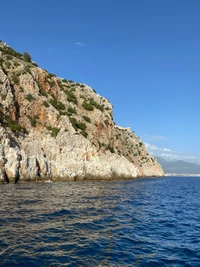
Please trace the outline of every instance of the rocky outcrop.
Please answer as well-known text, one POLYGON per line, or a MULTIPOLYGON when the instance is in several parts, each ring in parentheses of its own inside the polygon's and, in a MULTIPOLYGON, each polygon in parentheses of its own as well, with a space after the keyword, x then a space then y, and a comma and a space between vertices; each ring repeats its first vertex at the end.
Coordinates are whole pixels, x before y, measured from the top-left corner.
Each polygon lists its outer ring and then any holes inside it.
POLYGON ((7 45, 0 43, 0 182, 10 182, 52 179, 69 180, 127 178, 154 176, 164 176, 163 170, 156 160, 149 155, 140 139, 129 129, 116 126, 113 121, 112 105, 107 99, 99 95, 89 86, 57 77, 38 67, 30 58, 15 51, 7 45))

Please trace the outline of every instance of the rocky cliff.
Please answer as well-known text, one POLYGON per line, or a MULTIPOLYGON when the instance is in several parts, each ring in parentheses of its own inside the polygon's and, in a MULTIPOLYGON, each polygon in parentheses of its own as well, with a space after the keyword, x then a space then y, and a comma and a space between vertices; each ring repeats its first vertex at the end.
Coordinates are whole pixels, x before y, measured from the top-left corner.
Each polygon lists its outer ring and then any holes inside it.
POLYGON ((47 179, 73 180, 93 179, 130 178, 150 176, 164 176, 163 170, 156 160, 149 155, 140 139, 129 129, 116 126, 113 121, 112 105, 107 99, 97 94, 92 88, 87 85, 60 78, 38 67, 31 59, 29 53, 20 54, 4 43, 0 42, 0 182, 11 182, 34 180, 40 181, 47 179))

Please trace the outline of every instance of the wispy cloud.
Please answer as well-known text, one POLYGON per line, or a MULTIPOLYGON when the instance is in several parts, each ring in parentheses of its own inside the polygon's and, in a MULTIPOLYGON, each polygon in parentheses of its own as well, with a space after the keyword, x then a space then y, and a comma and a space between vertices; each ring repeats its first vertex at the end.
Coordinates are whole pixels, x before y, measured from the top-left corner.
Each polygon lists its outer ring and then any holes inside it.
POLYGON ((184 155, 180 153, 174 151, 168 148, 161 148, 157 146, 144 142, 145 145, 147 150, 152 156, 156 157, 161 157, 168 161, 183 160, 189 162, 200 164, 200 158, 195 156, 188 155, 184 155))
POLYGON ((147 149, 154 152, 157 151, 164 152, 162 151, 169 152, 174 152, 170 149, 166 148, 161 148, 154 145, 152 145, 148 143, 144 142, 145 145, 147 149))
POLYGON ((163 141, 167 140, 167 138, 163 136, 151 135, 145 134, 142 138, 144 139, 142 140, 151 141, 163 141))
POLYGON ((47 51, 49 54, 52 50, 52 47, 49 47, 47 51))
POLYGON ((85 44, 81 42, 75 42, 75 45, 80 46, 84 46, 85 44))
POLYGON ((51 47, 47 48, 47 53, 50 53, 56 50, 59 46, 60 45, 52 45, 54 46, 49 46, 51 47))

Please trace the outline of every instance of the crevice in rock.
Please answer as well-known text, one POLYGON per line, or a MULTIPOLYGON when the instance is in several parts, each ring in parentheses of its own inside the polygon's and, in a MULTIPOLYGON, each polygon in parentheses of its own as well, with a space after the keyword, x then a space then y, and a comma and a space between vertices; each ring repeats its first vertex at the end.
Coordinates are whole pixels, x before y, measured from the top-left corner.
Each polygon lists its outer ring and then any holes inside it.
POLYGON ((21 165, 22 156, 20 155, 19 154, 17 158, 19 162, 19 165, 16 176, 15 175, 14 183, 16 184, 20 179, 20 172, 19 172, 21 165))
POLYGON ((15 116, 17 123, 19 121, 20 113, 20 108, 18 102, 16 98, 14 86, 11 84, 10 86, 13 97, 15 109, 16 109, 15 116))
POLYGON ((41 149, 43 153, 43 157, 46 158, 46 155, 43 148, 41 148, 41 149))
MULTIPOLYGON (((2 65, 1 68, 4 74, 7 76, 8 72, 6 70, 2 65)), ((5 82, 5 81, 4 80, 4 82, 5 82)))
POLYGON ((38 159, 36 159, 37 175, 37 177, 41 177, 41 170, 40 165, 38 159))
POLYGON ((16 175, 14 179, 14 183, 16 184, 19 180, 20 179, 19 170, 18 170, 16 175))
POLYGON ((7 172, 3 172, 5 173, 4 178, 4 182, 6 183, 10 183, 9 179, 6 173, 7 172))

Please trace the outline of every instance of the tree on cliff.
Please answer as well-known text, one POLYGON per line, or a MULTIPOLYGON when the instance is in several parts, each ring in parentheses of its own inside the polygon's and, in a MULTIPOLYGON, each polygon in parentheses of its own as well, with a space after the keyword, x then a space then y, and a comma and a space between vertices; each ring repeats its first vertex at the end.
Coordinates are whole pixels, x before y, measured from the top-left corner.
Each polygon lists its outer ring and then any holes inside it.
POLYGON ((28 52, 24 52, 23 56, 24 60, 28 62, 32 62, 30 54, 28 52))

